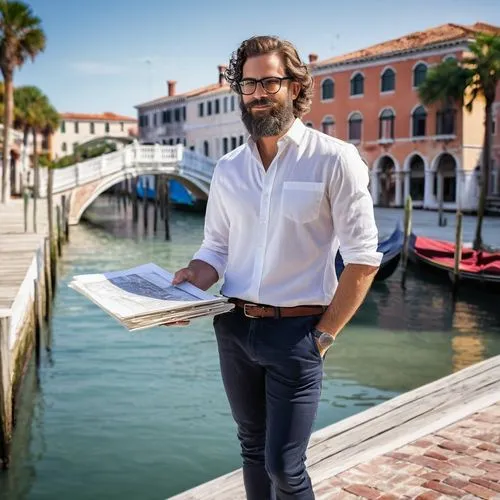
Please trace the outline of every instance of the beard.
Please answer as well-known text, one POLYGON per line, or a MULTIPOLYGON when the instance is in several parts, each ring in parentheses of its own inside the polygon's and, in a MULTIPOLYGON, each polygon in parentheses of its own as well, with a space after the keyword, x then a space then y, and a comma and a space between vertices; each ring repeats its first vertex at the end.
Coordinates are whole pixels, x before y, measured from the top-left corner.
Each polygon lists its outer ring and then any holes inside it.
POLYGON ((246 106, 240 97, 240 107, 242 116, 242 120, 251 137, 256 140, 262 137, 277 136, 283 133, 294 119, 293 108, 293 101, 289 99, 282 103, 276 102, 266 98, 256 99, 246 106), (262 111, 257 114, 252 114, 251 107, 258 105, 269 105, 273 106, 267 110, 262 111))

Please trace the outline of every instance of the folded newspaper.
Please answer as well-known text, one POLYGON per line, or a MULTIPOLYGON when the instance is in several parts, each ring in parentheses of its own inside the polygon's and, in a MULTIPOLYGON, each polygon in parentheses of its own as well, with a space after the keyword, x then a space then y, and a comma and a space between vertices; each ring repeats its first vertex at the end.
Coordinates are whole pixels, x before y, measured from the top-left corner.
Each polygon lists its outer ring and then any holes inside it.
POLYGON ((117 320, 130 331, 142 329, 176 321, 190 320, 195 318, 219 314, 230 311, 235 306, 225 297, 212 295, 187 282, 172 286, 173 275, 152 262, 129 269, 97 274, 75 275, 68 286, 82 294, 92 301, 117 320))

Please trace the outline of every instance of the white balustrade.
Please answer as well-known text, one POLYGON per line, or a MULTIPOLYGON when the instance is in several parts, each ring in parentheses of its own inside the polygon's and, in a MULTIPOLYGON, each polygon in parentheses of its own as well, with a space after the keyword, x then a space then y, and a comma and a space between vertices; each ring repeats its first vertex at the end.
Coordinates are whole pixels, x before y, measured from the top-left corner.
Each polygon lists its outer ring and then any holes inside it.
MULTIPOLYGON (((180 144, 174 146, 160 145, 141 145, 136 142, 118 151, 85 161, 69 167, 54 169, 53 193, 60 193, 120 172, 129 170, 135 175, 144 171, 157 172, 159 168, 166 173, 185 174, 190 177, 200 180, 208 184, 210 183, 215 165, 214 161, 193 151, 187 150, 180 144)), ((48 173, 46 169, 40 169, 40 196, 46 196, 47 192, 48 173)))

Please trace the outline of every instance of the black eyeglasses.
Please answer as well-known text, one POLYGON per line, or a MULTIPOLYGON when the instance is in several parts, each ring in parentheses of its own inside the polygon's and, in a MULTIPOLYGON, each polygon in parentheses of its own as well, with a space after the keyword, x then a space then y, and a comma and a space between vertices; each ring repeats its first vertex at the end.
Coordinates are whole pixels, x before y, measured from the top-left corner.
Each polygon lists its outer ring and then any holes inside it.
POLYGON ((243 79, 238 83, 238 87, 241 94, 246 95, 250 95, 254 93, 257 88, 257 84, 260 83, 265 92, 269 94, 276 94, 281 88, 283 80, 291 80, 291 77, 268 77, 259 80, 253 79, 243 79))

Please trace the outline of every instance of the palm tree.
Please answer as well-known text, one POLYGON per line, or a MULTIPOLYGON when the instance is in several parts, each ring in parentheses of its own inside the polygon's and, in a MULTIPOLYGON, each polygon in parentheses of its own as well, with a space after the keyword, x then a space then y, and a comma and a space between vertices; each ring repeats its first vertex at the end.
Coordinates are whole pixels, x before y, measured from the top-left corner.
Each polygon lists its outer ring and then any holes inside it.
POLYGON ((15 108, 14 117, 14 128, 23 132, 23 160, 27 154, 29 134, 32 129, 34 121, 33 112, 33 104, 43 96, 41 90, 33 86, 23 86, 15 89, 14 92, 14 104, 15 108))
POLYGON ((482 159, 481 163, 482 171, 482 183, 477 213, 477 221, 475 237, 473 243, 474 249, 482 249, 482 227, 489 186, 491 155, 492 110, 496 95, 496 89, 500 76, 500 37, 495 35, 479 34, 469 46, 470 54, 466 55, 460 62, 455 60, 448 60, 431 69, 426 78, 419 88, 420 98, 424 104, 432 104, 440 101, 446 106, 455 103, 465 107, 470 113, 474 103, 480 101, 485 103, 485 124, 482 159))
POLYGON ((40 180, 38 154, 38 141, 37 139, 39 135, 46 135, 57 128, 59 120, 58 114, 54 107, 51 105, 48 99, 44 94, 40 93, 32 103, 30 113, 30 126, 33 137, 33 159, 35 178, 34 185, 35 189, 34 190, 35 197, 39 197, 40 185, 40 180))
POLYGON ((29 134, 33 132, 34 150, 35 182, 35 194, 38 194, 38 184, 39 178, 37 168, 37 133, 45 127, 44 133, 52 132, 57 127, 59 118, 57 112, 50 103, 48 99, 38 87, 32 86, 23 86, 15 89, 14 94, 15 111, 14 128, 23 131, 23 141, 25 154, 27 150, 29 134), (55 125, 48 130, 47 127, 54 124, 55 121, 55 125))
POLYGON ((1 189, 1 202, 5 204, 7 196, 7 171, 9 163, 9 131, 13 121, 13 78, 15 69, 22 66, 28 57, 33 59, 45 49, 46 38, 41 26, 41 20, 33 14, 31 7, 23 2, 11 0, 0 0, 0 68, 2 72, 5 86, 4 105, 4 117, 3 122, 4 126, 3 141, 3 167, 1 189))

